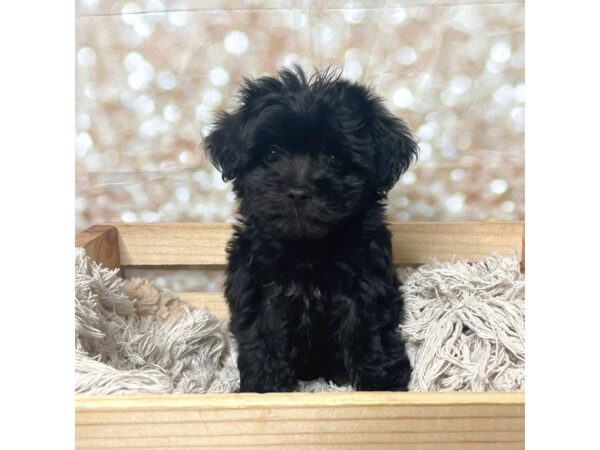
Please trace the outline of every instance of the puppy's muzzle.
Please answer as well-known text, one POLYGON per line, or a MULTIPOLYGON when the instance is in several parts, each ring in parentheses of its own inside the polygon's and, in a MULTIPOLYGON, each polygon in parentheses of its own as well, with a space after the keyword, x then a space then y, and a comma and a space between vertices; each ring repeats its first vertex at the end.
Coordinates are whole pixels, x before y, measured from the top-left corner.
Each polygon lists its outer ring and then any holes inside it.
POLYGON ((296 202, 303 202, 309 199, 310 199, 311 196, 308 189, 300 188, 291 188, 288 192, 288 197, 292 200, 296 202))

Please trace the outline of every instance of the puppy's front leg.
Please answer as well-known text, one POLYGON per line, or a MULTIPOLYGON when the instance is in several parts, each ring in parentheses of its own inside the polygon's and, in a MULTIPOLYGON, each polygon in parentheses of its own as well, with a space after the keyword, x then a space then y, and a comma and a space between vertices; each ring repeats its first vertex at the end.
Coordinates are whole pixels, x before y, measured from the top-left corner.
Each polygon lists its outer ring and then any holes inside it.
MULTIPOLYGON (((241 336, 238 340, 240 340, 238 362, 238 366, 240 373, 240 392, 289 392, 295 390, 297 383, 296 376, 284 354, 283 341, 277 341, 276 334, 267 338, 257 336, 254 331, 249 331, 248 335, 241 336)), ((255 325, 257 330, 262 324, 258 323, 255 325)))
POLYGON ((397 333, 376 332, 358 344, 361 348, 347 348, 348 356, 347 361, 350 362, 348 369, 353 386, 356 390, 367 391, 407 391, 411 372, 410 364, 404 346, 397 333))
POLYGON ((256 283, 257 278, 249 269, 249 252, 240 252, 234 241, 228 269, 225 294, 231 312, 230 329, 238 344, 238 366, 240 373, 240 392, 275 392, 294 391, 297 381, 289 361, 290 353, 290 340, 287 329, 274 311, 270 309, 261 289, 256 283))
MULTIPOLYGON (((386 299, 373 297, 372 294, 364 293, 346 301, 345 315, 343 319, 343 333, 340 343, 342 347, 346 369, 352 385, 356 390, 371 391, 407 391, 411 373, 411 367, 406 353, 405 346, 397 329, 397 319, 393 318, 395 307, 391 307, 393 302, 399 301, 395 296, 400 294, 394 289, 390 289, 386 299), (374 311, 383 312, 383 314, 374 314, 374 311)), ((370 292, 378 292, 374 289, 370 292)))

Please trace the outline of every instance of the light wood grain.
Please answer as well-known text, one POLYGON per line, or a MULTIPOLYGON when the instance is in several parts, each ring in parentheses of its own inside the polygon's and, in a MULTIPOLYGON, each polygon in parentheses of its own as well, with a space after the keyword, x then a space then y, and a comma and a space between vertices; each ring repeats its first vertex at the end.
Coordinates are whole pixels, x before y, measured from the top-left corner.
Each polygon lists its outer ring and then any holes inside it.
POLYGON ((78 397, 76 401, 76 435, 78 448, 188 448, 192 447, 295 448, 364 448, 371 445, 418 449, 437 448, 496 448, 523 449, 524 429, 524 406, 522 393, 423 393, 353 392, 349 393, 229 394, 105 397, 78 397))
POLYGON ((120 256, 118 239, 116 227, 109 225, 94 225, 76 236, 75 247, 84 247, 87 255, 97 262, 108 268, 114 269, 120 266, 120 256))
POLYGON ((150 266, 157 265, 198 265, 212 267, 223 267, 226 261, 225 247, 231 236, 232 230, 231 225, 224 223, 166 223, 164 224, 115 224, 118 230, 122 265, 150 266))
MULTIPOLYGON (((523 222, 406 222, 408 223, 390 223, 395 264, 421 264, 433 257, 443 261, 455 259, 478 260, 495 252, 505 256, 523 253, 523 222)), ((226 262, 225 247, 232 234, 231 224, 222 223, 175 223, 171 224, 115 224, 118 230, 122 265, 146 266, 167 265, 198 265, 212 267, 223 267, 226 262)))
POLYGON ((418 406, 429 405, 438 406, 461 405, 523 405, 525 395, 521 392, 486 392, 480 393, 462 392, 335 392, 303 394, 295 392, 293 393, 277 393, 259 394, 247 393, 232 395, 212 394, 142 395, 104 396, 78 396, 76 400, 76 408, 97 411, 112 411, 132 408, 146 410, 165 409, 196 409, 200 407, 206 409, 230 409, 264 407, 270 408, 317 407, 352 406, 372 406, 389 405, 418 406))
MULTIPOLYGON (((150 423, 192 422, 200 418, 205 422, 222 422, 235 420, 247 422, 262 420, 287 420, 291 418, 299 420, 318 420, 323 412, 323 405, 288 406, 283 408, 261 405, 241 408, 213 408, 202 404, 202 409, 176 406, 171 409, 166 407, 154 408, 129 408, 121 410, 90 410, 85 406, 78 416, 78 423, 82 425, 94 425, 114 422, 123 424, 150 423)), ((340 408, 330 406, 333 410, 329 418, 338 420, 409 419, 417 417, 435 417, 439 412, 440 405, 432 405, 412 404, 406 405, 390 402, 384 405, 357 405, 347 404, 340 408)), ((487 403, 489 404, 442 404, 446 409, 443 414, 448 418, 456 418, 473 417, 482 418, 515 417, 515 404, 487 403)), ((220 394, 221 397, 230 397, 230 395, 220 394)))
MULTIPOLYGON (((271 449, 276 450, 311 450, 315 449, 332 450, 360 450, 365 449, 376 450, 380 449, 407 450, 524 450, 524 441, 498 441, 494 440, 445 442, 447 441, 412 442, 406 443, 403 439, 399 439, 392 443, 383 443, 369 435, 363 438, 355 435, 348 435, 345 443, 312 442, 297 444, 281 444, 278 437, 274 439, 275 444, 253 444, 255 436, 240 436, 235 445, 227 444, 173 445, 160 443, 148 446, 143 443, 137 444, 142 439, 134 438, 128 443, 120 439, 114 439, 114 446, 107 440, 102 439, 102 441, 82 439, 77 441, 77 448, 94 449, 165 449, 172 450, 205 449, 236 450, 240 448, 247 450, 271 449)), ((144 442, 157 442, 156 438, 149 438, 144 442)), ((175 438, 178 442, 182 438, 175 438)), ((216 438, 218 442, 222 438, 216 438)))
POLYGON ((173 293, 178 297, 189 305, 194 308, 204 308, 208 309, 210 313, 218 319, 228 321, 230 316, 228 307, 225 301, 223 293, 207 293, 185 292, 178 293, 173 293))
POLYGON ((464 259, 471 261, 477 261, 486 257, 493 253, 498 253, 504 256, 511 257, 517 254, 522 258, 524 234, 524 222, 409 222, 405 223, 393 223, 389 225, 392 236, 392 243, 394 254, 394 264, 418 264, 427 262, 432 256, 441 261, 464 259))
POLYGON ((308 435, 304 433, 277 434, 273 433, 253 434, 182 436, 178 435, 145 437, 81 438, 77 440, 81 448, 87 447, 112 446, 124 445, 133 447, 152 448, 167 446, 207 446, 211 447, 230 446, 238 446, 245 447, 249 442, 252 446, 281 445, 321 445, 371 443, 389 444, 396 443, 410 444, 423 443, 460 443, 471 442, 522 443, 524 438, 524 431, 479 431, 435 432, 424 433, 418 432, 402 432, 368 433, 355 432, 347 433, 312 433, 308 435))
POLYGON ((222 436, 308 433, 312 434, 383 433, 408 433, 491 431, 522 431, 522 422, 520 417, 502 418, 448 418, 441 414, 434 417, 416 417, 409 419, 389 419, 379 418, 372 420, 340 420, 327 418, 328 410, 323 416, 313 420, 302 420, 292 417, 276 421, 266 419, 258 421, 249 421, 235 420, 223 422, 207 422, 198 420, 190 422, 146 423, 123 424, 115 423, 76 426, 76 438, 99 438, 110 436, 114 438, 157 437, 171 434, 175 436, 222 436))

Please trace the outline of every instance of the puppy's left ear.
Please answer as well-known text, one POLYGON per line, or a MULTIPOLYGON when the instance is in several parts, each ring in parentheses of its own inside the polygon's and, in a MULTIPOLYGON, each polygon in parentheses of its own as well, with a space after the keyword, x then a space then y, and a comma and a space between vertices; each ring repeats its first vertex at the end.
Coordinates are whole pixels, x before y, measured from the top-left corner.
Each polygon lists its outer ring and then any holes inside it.
POLYGON ((380 187, 379 192, 384 196, 396 183, 400 177, 417 158, 418 154, 418 146, 416 141, 405 122, 391 113, 378 98, 372 105, 370 117, 370 127, 371 135, 375 148, 376 169, 380 178, 380 187))
POLYGON ((242 122, 239 117, 240 113, 230 114, 222 111, 218 116, 213 129, 204 140, 204 148, 211 161, 216 168, 221 171, 223 180, 228 181, 235 178, 242 163, 242 156, 243 154, 241 146, 242 122))

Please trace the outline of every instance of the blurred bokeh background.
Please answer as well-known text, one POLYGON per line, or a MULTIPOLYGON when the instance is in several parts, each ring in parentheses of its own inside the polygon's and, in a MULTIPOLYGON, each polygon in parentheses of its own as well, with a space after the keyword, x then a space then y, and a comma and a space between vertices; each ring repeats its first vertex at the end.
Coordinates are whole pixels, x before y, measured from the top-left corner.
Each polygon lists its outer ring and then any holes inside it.
POLYGON ((279 67, 298 62, 306 69, 334 64, 343 67, 344 77, 373 85, 394 112, 405 119, 420 141, 420 159, 390 193, 389 220, 509 220, 524 219, 524 1, 485 0, 295 0, 150 0, 146 1, 78 0, 76 8, 76 231, 100 222, 232 221, 236 203, 230 189, 203 156, 199 143, 209 128, 215 109, 233 107, 236 88, 242 77, 274 73, 279 67))

